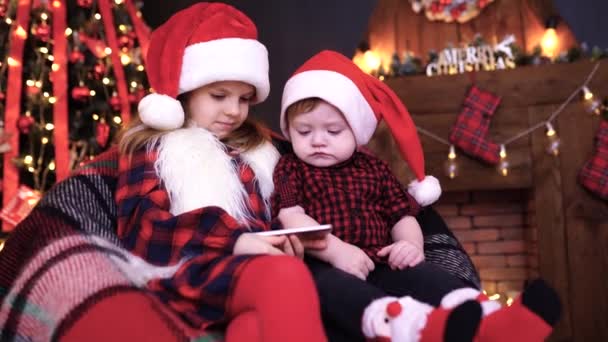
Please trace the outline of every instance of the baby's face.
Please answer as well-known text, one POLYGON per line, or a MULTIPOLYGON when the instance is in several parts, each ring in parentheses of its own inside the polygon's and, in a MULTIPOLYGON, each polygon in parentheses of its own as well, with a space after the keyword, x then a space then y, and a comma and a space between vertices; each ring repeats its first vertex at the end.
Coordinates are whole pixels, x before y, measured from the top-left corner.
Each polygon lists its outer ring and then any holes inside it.
POLYGON ((353 133, 349 125, 340 111, 331 105, 323 101, 310 112, 291 115, 289 119, 289 134, 295 154, 302 160, 308 164, 318 167, 326 167, 334 165, 346 160, 351 157, 356 148, 356 141, 353 133))

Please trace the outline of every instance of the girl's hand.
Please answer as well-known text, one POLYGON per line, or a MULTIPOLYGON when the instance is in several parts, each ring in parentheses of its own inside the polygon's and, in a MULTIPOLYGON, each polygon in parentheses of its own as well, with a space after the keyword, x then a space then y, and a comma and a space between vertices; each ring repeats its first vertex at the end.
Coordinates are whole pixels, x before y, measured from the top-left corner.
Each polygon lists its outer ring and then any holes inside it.
POLYGON ((331 258, 330 263, 335 267, 353 275, 365 281, 368 275, 375 267, 373 261, 358 247, 354 245, 339 241, 341 242, 335 249, 334 253, 331 258))
POLYGON ((388 255, 388 263, 391 269, 397 269, 401 270, 407 267, 411 267, 415 266, 424 260, 424 253, 417 246, 406 240, 400 240, 381 249, 377 254, 380 257, 384 257, 388 255))
POLYGON ((304 255, 304 250, 305 248, 302 242, 296 235, 287 235, 287 239, 286 239, 282 249, 285 254, 298 257, 298 258, 303 259, 304 255))
POLYGON ((251 233, 243 233, 237 240, 234 246, 233 253, 235 255, 250 254, 258 254, 281 255, 285 253, 281 250, 287 241, 287 236, 261 236, 251 233))

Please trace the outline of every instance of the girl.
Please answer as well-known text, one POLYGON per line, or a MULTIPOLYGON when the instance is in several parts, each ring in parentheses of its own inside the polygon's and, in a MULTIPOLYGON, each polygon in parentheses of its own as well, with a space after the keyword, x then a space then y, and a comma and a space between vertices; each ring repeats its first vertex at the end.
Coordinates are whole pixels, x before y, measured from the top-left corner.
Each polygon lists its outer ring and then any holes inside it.
POLYGON ((283 254, 302 256, 303 246, 295 237, 261 237, 251 233, 270 229, 269 196, 273 190, 272 173, 279 156, 265 131, 248 119, 249 106, 264 101, 269 91, 267 50, 257 39, 256 27, 247 16, 232 7, 219 3, 199 3, 176 14, 152 34, 146 71, 150 82, 156 93, 147 96, 139 103, 139 118, 124 132, 119 143, 120 157, 116 199, 118 207, 118 234, 127 249, 158 266, 173 266, 168 277, 152 279, 147 287, 176 311, 184 322, 199 330, 228 323, 225 337, 229 341, 324 341, 317 297, 311 277, 300 260, 283 254))

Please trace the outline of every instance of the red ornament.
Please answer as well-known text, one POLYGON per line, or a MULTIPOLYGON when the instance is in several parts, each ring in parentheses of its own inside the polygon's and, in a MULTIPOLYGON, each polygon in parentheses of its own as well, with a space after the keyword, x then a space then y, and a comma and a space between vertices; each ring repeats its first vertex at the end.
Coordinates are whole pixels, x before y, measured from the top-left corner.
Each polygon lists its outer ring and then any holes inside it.
POLYGON ((132 104, 134 104, 139 103, 139 102, 145 95, 145 90, 141 88, 138 88, 134 90, 128 95, 129 102, 132 104))
POLYGON ((120 111, 122 107, 121 101, 117 94, 115 92, 110 99, 109 101, 111 108, 115 111, 120 111))
POLYGON ((105 75, 106 71, 106 67, 104 63, 100 62, 96 64, 93 69, 94 71, 94 75, 96 79, 99 79, 105 75))
POLYGON ((118 40, 119 46, 121 50, 129 50, 133 48, 134 44, 134 40, 132 36, 128 35, 121 35, 118 40))
POLYGON ((46 22, 42 22, 32 28, 33 34, 39 39, 44 42, 46 42, 49 40, 51 32, 51 28, 50 27, 46 22))
POLYGON ((29 85, 26 87, 26 91, 28 95, 33 96, 40 94, 41 89, 38 87, 34 85, 29 85))
POLYGON ((90 8, 92 6, 93 2, 93 0, 77 0, 77 2, 78 6, 86 8, 90 8))
POLYGON ((20 116, 17 122, 17 127, 20 133, 26 135, 30 133, 33 126, 35 122, 34 118, 31 116, 27 115, 25 116, 20 116))
POLYGON ((83 85, 79 85, 81 86, 74 87, 72 90, 72 97, 74 100, 83 102, 87 100, 90 96, 90 89, 83 85))
POLYGON ((79 63, 83 63, 85 59, 85 57, 83 53, 77 48, 76 48, 70 53, 69 57, 69 61, 74 64, 79 63))
POLYGON ((0 5, 0 18, 4 18, 6 15, 8 11, 8 10, 7 6, 5 2, 1 2, 0 5))
POLYGON ((96 141, 98 145, 102 148, 104 148, 107 144, 109 139, 110 129, 109 125, 104 121, 106 120, 102 120, 97 124, 96 129, 96 141))
POLYGON ((478 2, 478 6, 481 10, 482 9, 488 5, 491 1, 489 0, 479 0, 478 2))
POLYGON ((5 98, 5 93, 0 91, 0 101, 3 101, 5 98))
POLYGON ((28 215, 41 198, 40 192, 34 190, 24 185, 20 185, 16 194, 15 197, 11 198, 0 213, 0 219, 14 227, 28 215))

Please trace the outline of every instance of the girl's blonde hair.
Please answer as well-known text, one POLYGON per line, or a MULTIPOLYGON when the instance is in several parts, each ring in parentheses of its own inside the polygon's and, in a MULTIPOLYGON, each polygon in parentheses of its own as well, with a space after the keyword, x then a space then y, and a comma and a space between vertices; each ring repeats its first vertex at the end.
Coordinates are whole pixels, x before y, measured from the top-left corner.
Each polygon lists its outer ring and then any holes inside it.
MULTIPOLYGON (((146 126, 138 116, 117 135, 119 153, 130 156, 140 149, 152 144, 170 131, 161 131, 146 126)), ((225 144, 242 152, 251 150, 271 140, 270 130, 258 122, 248 117, 240 127, 221 140, 225 144)), ((186 104, 188 100, 189 92, 178 96, 183 108, 187 108, 186 104)), ((189 120, 187 110, 184 128, 189 120)))

